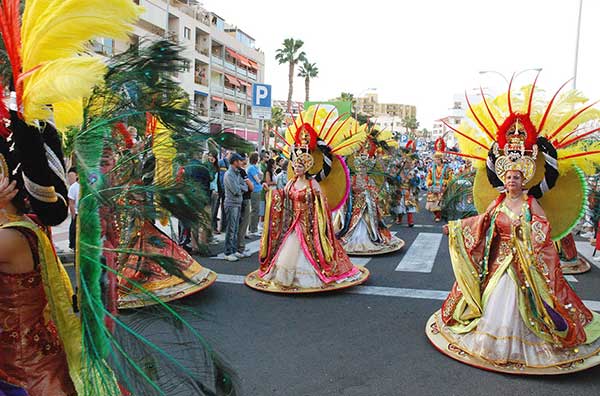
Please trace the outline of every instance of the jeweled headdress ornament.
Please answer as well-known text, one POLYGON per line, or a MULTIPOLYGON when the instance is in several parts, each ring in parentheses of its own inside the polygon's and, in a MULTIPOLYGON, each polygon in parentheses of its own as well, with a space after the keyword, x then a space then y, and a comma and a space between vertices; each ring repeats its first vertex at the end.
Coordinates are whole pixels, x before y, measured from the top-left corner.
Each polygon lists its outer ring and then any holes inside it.
POLYGON ((491 99, 480 89, 482 101, 475 105, 471 105, 469 97, 465 95, 468 106, 467 117, 458 128, 446 124, 456 135, 460 149, 459 153, 445 152, 471 159, 477 172, 473 188, 476 207, 482 213, 504 190, 504 178, 507 170, 518 170, 522 172, 526 183, 525 188, 528 194, 538 199, 552 225, 552 239, 559 239, 566 235, 582 216, 587 199, 584 173, 594 174, 600 161, 600 141, 588 140, 591 135, 599 131, 600 111, 593 107, 597 102, 591 103, 576 90, 561 93, 568 81, 547 101, 535 91, 539 72, 532 84, 522 87, 517 95, 512 90, 514 76, 510 81, 507 92, 491 99))
POLYGON ((535 143, 530 151, 526 149, 526 133, 520 128, 518 119, 509 130, 503 150, 499 148, 497 143, 494 143, 492 149, 497 158, 495 162, 495 172, 500 180, 505 184, 505 176, 508 171, 519 171, 523 176, 525 185, 532 179, 535 174, 538 149, 535 143))

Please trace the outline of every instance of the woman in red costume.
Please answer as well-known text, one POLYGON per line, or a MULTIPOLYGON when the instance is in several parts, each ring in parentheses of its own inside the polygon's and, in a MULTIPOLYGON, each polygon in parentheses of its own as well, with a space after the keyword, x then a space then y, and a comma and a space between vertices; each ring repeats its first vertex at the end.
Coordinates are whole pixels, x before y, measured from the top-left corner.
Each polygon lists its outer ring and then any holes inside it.
POLYGON ((566 108, 556 109, 564 124, 551 120, 552 128, 544 128, 544 120, 551 119, 553 99, 544 110, 535 109, 536 114, 547 114, 535 119, 538 124, 531 120, 534 87, 530 86, 525 101, 512 101, 509 89, 507 102, 508 109, 497 108, 495 117, 506 111, 504 120, 494 118, 499 126, 495 136, 485 128, 487 119, 482 119, 484 115, 494 116, 486 101, 478 108, 484 112, 471 109, 471 114, 477 114, 481 130, 458 131, 472 139, 471 144, 461 141, 461 155, 471 156, 480 166, 475 181, 474 191, 479 204, 496 195, 489 206, 477 216, 450 222, 443 230, 449 237, 449 249, 456 282, 441 309, 430 318, 426 330, 428 337, 440 351, 459 361, 490 370, 516 374, 562 374, 581 370, 600 364, 600 316, 588 309, 563 277, 559 257, 552 240, 560 238, 562 233, 554 234, 556 227, 566 234, 582 212, 580 208, 585 196, 585 180, 574 165, 568 162, 573 151, 563 154, 562 150, 570 141, 563 138, 581 130, 577 123, 569 123, 590 108, 575 109, 569 100, 579 101, 578 93, 565 94, 566 108), (538 165, 544 164, 544 173, 536 173, 536 162, 539 158, 538 165), (487 150, 487 160, 475 145, 487 150), (570 195, 571 204, 562 198, 565 193, 570 195), (558 167, 562 160, 563 167, 559 176, 558 167))
POLYGON ((0 394, 39 396, 64 396, 76 394, 69 372, 68 358, 77 358, 80 345, 79 322, 71 305, 73 294, 69 280, 53 249, 48 228, 44 225, 56 225, 66 218, 66 186, 64 182, 65 171, 62 161, 54 163, 46 160, 46 146, 54 158, 62 158, 59 139, 54 128, 47 124, 42 132, 25 124, 13 113, 11 130, 16 130, 12 137, 16 149, 12 151, 4 137, 0 138, 0 354, 0 394), (16 158, 19 151, 28 153, 27 158, 16 158), (33 209, 37 216, 28 215, 33 209))
POLYGON ((335 190, 336 186, 325 184, 339 178, 336 190, 347 193, 349 186, 348 179, 342 160, 335 155, 337 147, 341 147, 344 143, 333 144, 333 140, 325 141, 320 139, 334 126, 325 123, 331 114, 322 109, 311 108, 303 114, 304 119, 313 119, 312 124, 303 122, 292 132, 288 130, 288 141, 293 139, 295 143, 286 150, 292 162, 293 176, 283 190, 271 190, 267 196, 266 207, 265 225, 259 254, 260 268, 246 277, 246 285, 264 291, 291 293, 313 292, 348 287, 364 282, 368 276, 368 271, 354 266, 335 235, 331 219, 331 213, 325 188, 335 190), (322 168, 315 172, 316 156, 321 156, 322 168))

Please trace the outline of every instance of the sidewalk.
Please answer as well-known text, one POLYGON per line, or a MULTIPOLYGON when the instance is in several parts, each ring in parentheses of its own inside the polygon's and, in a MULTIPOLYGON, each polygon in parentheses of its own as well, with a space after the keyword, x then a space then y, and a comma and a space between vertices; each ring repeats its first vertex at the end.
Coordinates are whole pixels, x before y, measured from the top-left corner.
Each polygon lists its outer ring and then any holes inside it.
POLYGON ((58 226, 56 226, 51 228, 52 232, 53 242, 56 249, 58 255, 62 263, 72 263, 74 260, 74 256, 73 252, 69 247, 69 227, 71 219, 69 218, 58 226))

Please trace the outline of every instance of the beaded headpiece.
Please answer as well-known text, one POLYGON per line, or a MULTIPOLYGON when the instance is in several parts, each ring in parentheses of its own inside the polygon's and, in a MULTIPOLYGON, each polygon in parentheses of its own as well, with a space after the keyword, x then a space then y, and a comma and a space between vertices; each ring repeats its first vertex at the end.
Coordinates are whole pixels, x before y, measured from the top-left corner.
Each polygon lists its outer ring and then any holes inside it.
POLYGON ((524 179, 524 184, 528 183, 535 175, 536 167, 536 161, 538 149, 535 143, 530 150, 526 149, 526 143, 527 135, 520 127, 518 118, 508 131, 504 148, 500 149, 498 143, 493 144, 493 150, 496 157, 495 166, 496 173, 499 179, 504 183, 507 171, 520 171, 524 179))

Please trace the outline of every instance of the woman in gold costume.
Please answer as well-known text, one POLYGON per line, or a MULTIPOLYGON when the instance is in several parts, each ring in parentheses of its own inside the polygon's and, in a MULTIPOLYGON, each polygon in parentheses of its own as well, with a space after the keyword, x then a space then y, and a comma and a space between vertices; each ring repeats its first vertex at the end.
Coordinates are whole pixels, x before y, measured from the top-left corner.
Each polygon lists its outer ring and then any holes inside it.
POLYGON ((368 271, 354 266, 335 235, 331 219, 330 199, 332 191, 343 193, 335 198, 334 207, 338 206, 347 198, 349 187, 348 174, 342 159, 335 155, 341 148, 348 148, 364 139, 364 132, 350 137, 351 130, 342 130, 346 122, 326 123, 332 113, 312 107, 301 115, 300 123, 295 122, 293 130, 289 129, 285 140, 290 144, 284 151, 291 159, 293 176, 283 190, 271 190, 267 196, 265 224, 259 255, 260 268, 246 277, 246 284, 259 290, 288 293, 302 293, 328 290, 352 286, 364 282, 368 276, 368 271), (335 133, 326 140, 328 132, 338 131, 340 139, 335 140, 335 133), (321 166, 317 170, 317 157, 321 166), (312 120, 311 124, 303 120, 312 120))
POLYGON ((461 138, 461 154, 474 160, 479 168, 474 187, 475 199, 481 215, 450 222, 443 230, 449 237, 449 249, 456 282, 441 309, 430 318, 426 330, 428 337, 440 351, 455 359, 480 368, 515 374, 560 374, 582 370, 600 364, 600 316, 588 309, 563 277, 558 254, 552 241, 567 233, 580 216, 585 196, 585 179, 574 160, 597 152, 598 147, 568 149, 572 138, 588 136, 577 120, 588 120, 600 114, 588 106, 573 110, 580 97, 574 92, 565 95, 561 104, 553 108, 554 98, 543 109, 533 108, 535 84, 523 88, 524 96, 512 98, 510 92, 488 104, 486 99, 476 108, 470 106, 470 114, 480 129, 463 124, 457 133, 461 138), (536 173, 536 161, 544 171, 536 173), (565 193, 570 197, 569 203, 564 200, 565 193), (484 202, 488 209, 481 209, 484 202))

